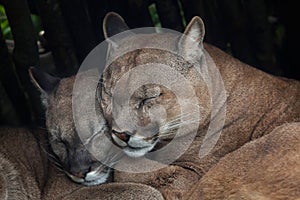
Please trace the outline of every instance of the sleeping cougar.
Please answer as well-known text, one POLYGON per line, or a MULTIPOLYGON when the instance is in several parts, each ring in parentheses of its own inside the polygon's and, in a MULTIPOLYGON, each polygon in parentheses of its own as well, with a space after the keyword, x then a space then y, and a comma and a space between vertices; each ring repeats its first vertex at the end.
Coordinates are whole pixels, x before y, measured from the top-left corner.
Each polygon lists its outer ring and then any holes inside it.
MULTIPOLYGON (((108 132, 104 118, 102 116, 101 112, 98 112, 98 116, 100 123, 95 123, 87 122, 86 131, 86 138, 80 138, 77 133, 73 118, 72 103, 72 95, 75 76, 61 79, 54 77, 35 68, 31 68, 29 72, 32 80, 41 93, 41 98, 46 108, 46 124, 49 135, 49 142, 53 155, 49 154, 52 159, 58 167, 62 169, 73 181, 87 185, 95 185, 103 183, 108 180, 110 172, 110 168, 102 163, 92 156, 87 148, 92 148, 95 143, 99 144, 99 140, 107 134, 108 132)), ((106 163, 108 163, 112 166, 117 160, 118 154, 114 154, 110 149, 110 144, 101 144, 98 150, 98 154, 103 154, 107 158, 106 163)), ((80 119, 84 120, 87 119, 83 117, 80 119)))
MULTIPOLYGON (((194 17, 188 25, 184 33, 191 41, 180 38, 175 38, 163 33, 147 34, 138 34, 128 31, 128 27, 120 16, 114 13, 109 13, 104 19, 104 34, 110 44, 107 59, 112 61, 106 68, 103 74, 103 81, 100 88, 101 98, 101 106, 108 123, 112 129, 112 138, 129 157, 141 157, 161 148, 175 137, 177 129, 187 124, 192 125, 195 121, 199 122, 199 126, 189 132, 198 131, 192 143, 184 154, 172 164, 184 167, 197 172, 200 177, 206 172, 225 155, 237 149, 246 143, 261 137, 272 132, 276 127, 289 122, 300 122, 300 85, 298 81, 273 76, 240 62, 217 48, 203 43, 204 33, 204 26, 202 20, 198 17, 194 17), (218 113, 212 114, 212 106, 210 92, 204 78, 196 78, 195 69, 201 72, 210 71, 211 64, 208 60, 206 65, 201 65, 207 58, 204 49, 208 52, 219 70, 226 92, 226 102, 227 110, 225 122, 221 135, 213 149, 203 158, 199 158, 199 150, 203 144, 203 140, 212 118, 217 117, 218 113), (166 65, 186 78, 194 89, 201 115, 197 119, 182 116, 192 116, 194 110, 189 110, 189 113, 182 113, 179 101, 172 90, 159 84, 147 84, 135 89, 128 102, 123 100, 126 93, 133 89, 128 85, 134 85, 137 75, 132 72, 142 66, 148 71, 144 74, 143 79, 149 79, 151 73, 158 75, 165 73, 164 68, 158 69, 162 64, 166 65), (184 59, 172 52, 153 48, 141 48, 127 52, 132 45, 137 46, 141 44, 147 47, 162 44, 174 51, 180 52, 184 59), (127 31, 124 38, 118 41, 114 41, 110 37, 123 31, 127 31), (128 119, 121 116, 130 109, 130 115, 136 122, 137 126, 133 126, 128 119), (118 84, 125 88, 123 93, 116 93, 118 84), (122 127, 115 121, 120 119, 124 120, 122 127), (138 129, 145 126, 151 127, 147 129, 138 129), (116 106, 119 110, 112 112, 116 106)), ((184 100, 185 105, 190 105, 196 102, 188 92, 184 100)), ((171 78, 168 83, 175 85, 179 82, 171 78)), ((184 91, 185 87, 178 89, 184 91)))

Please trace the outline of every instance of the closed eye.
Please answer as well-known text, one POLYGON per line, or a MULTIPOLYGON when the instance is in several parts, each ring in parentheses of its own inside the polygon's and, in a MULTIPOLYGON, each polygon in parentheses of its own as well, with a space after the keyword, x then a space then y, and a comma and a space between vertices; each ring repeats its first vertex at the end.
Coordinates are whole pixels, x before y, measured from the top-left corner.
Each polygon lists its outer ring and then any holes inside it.
POLYGON ((54 154, 55 155, 57 159, 56 160, 60 162, 62 162, 67 158, 68 152, 67 143, 59 138, 56 138, 56 139, 52 141, 51 145, 51 149, 54 154))
POLYGON ((54 143, 60 144, 64 146, 66 148, 68 146, 68 142, 60 137, 54 137, 53 139, 54 143))
POLYGON ((140 106, 146 105, 148 103, 152 100, 156 99, 157 97, 161 96, 161 93, 158 94, 144 99, 140 102, 140 106))

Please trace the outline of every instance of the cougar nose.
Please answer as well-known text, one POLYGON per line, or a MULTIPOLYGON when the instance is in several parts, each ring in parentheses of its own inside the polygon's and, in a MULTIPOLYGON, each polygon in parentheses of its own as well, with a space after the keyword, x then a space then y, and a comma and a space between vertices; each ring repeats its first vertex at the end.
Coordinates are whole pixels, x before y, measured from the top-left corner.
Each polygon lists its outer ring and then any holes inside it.
POLYGON ((112 133, 112 137, 115 143, 121 147, 126 147, 127 145, 128 140, 129 142, 130 136, 130 135, 124 132, 117 132, 113 130, 112 133))
POLYGON ((79 178, 84 178, 86 173, 82 172, 77 172, 79 173, 73 173, 73 175, 79 178))
POLYGON ((77 172, 71 172, 72 174, 73 175, 77 177, 78 178, 85 178, 86 174, 90 172, 91 170, 91 168, 88 168, 88 169, 77 172))
POLYGON ((130 135, 125 132, 120 132, 122 133, 114 131, 113 130, 113 134, 123 141, 126 142, 128 142, 130 138, 130 135))

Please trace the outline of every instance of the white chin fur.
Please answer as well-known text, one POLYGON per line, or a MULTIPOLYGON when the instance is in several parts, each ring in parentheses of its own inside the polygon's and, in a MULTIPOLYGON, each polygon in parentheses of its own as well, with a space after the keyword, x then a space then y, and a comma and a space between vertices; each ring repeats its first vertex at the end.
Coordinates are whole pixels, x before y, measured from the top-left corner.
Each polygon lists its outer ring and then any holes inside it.
POLYGON ((148 147, 137 149, 133 149, 129 147, 127 147, 123 149, 127 156, 128 155, 130 157, 141 157, 145 155, 147 153, 152 150, 155 145, 154 143, 153 145, 152 145, 148 147))
POLYGON ((74 182, 82 184, 86 186, 92 186, 101 184, 106 182, 109 176, 110 172, 110 170, 109 170, 105 173, 102 172, 99 174, 94 171, 88 173, 84 179, 83 178, 79 178, 69 173, 67 173, 67 174, 74 182))
POLYGON ((103 172, 102 175, 103 176, 98 177, 94 180, 88 181, 84 181, 82 184, 86 186, 92 186, 101 184, 106 182, 109 176, 109 173, 104 174, 103 172))

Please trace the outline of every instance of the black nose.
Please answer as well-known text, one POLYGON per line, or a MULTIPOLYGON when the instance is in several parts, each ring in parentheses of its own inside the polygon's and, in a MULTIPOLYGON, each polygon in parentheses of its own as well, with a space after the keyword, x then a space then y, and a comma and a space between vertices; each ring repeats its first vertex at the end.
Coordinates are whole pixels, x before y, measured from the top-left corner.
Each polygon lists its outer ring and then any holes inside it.
POLYGON ((128 142, 130 138, 130 135, 125 132, 117 132, 113 130, 112 133, 120 139, 125 142, 128 142))

